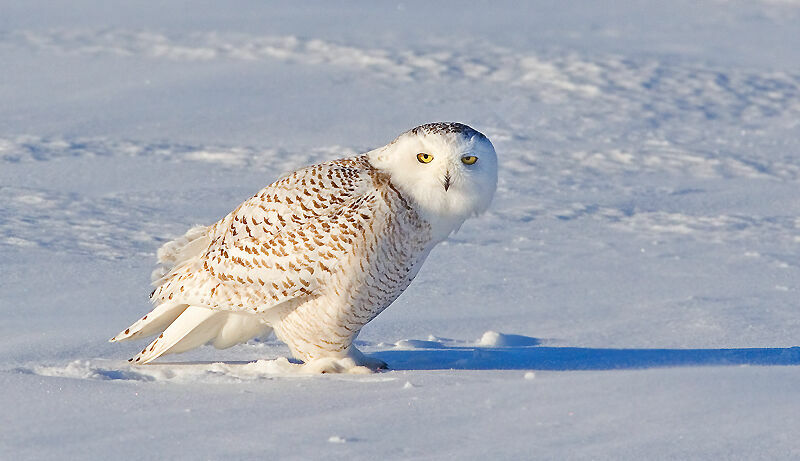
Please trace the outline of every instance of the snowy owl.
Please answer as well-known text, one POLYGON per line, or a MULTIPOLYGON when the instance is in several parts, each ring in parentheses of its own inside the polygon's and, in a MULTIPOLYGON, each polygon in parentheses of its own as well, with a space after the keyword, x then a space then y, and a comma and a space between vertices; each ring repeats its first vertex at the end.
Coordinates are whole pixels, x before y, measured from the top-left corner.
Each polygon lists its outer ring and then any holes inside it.
POLYGON ((464 124, 439 122, 419 126, 404 133, 385 146, 354 157, 326 162, 295 171, 258 192, 221 220, 208 227, 193 227, 182 237, 163 246, 158 252, 159 267, 153 274, 153 310, 109 341, 113 342, 161 334, 130 361, 143 365, 165 354, 182 352, 209 343, 223 349, 272 332, 288 345, 294 357, 307 362, 323 358, 348 359, 373 369, 387 365, 363 355, 352 343, 364 325, 377 316, 407 288, 434 246, 460 227, 466 219, 487 210, 497 184, 497 159, 493 145, 483 134, 464 124))

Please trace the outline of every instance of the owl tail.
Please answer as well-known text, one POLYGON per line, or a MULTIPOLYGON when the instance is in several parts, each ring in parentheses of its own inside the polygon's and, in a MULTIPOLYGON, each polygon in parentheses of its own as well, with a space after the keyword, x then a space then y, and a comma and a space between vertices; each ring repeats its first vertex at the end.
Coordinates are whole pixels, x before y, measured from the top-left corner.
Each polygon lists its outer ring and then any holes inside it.
POLYGON ((170 303, 164 303, 159 305, 149 313, 109 340, 111 342, 117 342, 127 340, 147 337, 162 331, 175 321, 188 307, 188 304, 170 303))
MULTIPOLYGON (((211 342, 217 348, 224 349, 258 336, 266 336, 273 330, 256 316, 249 314, 222 311, 202 307, 182 305, 186 308, 176 316, 163 333, 138 354, 129 361, 139 364, 146 364, 165 354, 183 352, 211 342)), ((153 312, 157 311, 162 306, 158 306, 153 312)))

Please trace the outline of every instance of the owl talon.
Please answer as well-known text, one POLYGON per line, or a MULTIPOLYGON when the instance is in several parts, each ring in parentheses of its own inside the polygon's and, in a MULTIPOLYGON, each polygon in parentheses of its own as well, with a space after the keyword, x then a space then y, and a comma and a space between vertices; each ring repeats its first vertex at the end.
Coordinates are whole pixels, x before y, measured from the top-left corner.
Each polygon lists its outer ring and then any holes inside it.
POLYGON ((371 357, 365 355, 359 350, 351 345, 348 355, 352 358, 358 366, 363 366, 368 368, 373 371, 377 371, 381 370, 385 371, 390 369, 387 363, 379 359, 371 357))
POLYGON ((390 369, 387 363, 381 360, 364 356, 365 359, 357 363, 361 366, 365 366, 373 371, 389 371, 390 369))

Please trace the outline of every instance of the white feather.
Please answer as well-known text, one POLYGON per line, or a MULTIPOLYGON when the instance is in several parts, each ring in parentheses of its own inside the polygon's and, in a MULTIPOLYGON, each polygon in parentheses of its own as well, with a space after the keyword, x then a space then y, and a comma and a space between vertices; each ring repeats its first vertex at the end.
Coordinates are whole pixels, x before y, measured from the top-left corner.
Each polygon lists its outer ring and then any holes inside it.
POLYGON ((178 317, 189 305, 178 303, 164 303, 159 305, 146 315, 132 324, 128 328, 109 340, 111 342, 115 342, 139 338, 144 338, 158 333, 162 331, 178 317))
POLYGON ((206 308, 190 306, 156 339, 131 360, 138 364, 145 364, 167 353, 176 353, 185 351, 207 343, 216 336, 223 324, 226 313, 206 308))

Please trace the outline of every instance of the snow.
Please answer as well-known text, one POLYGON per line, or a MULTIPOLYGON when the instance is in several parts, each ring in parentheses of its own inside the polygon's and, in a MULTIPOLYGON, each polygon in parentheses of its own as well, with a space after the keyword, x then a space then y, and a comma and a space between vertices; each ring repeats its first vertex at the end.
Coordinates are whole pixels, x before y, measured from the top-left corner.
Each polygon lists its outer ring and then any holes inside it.
POLYGON ((489 347, 521 347, 538 345, 541 342, 535 338, 527 337, 523 335, 504 334, 493 331, 486 331, 481 337, 477 343, 478 346, 489 347))
POLYGON ((0 221, 0 459, 38 459, 122 456, 126 458, 343 459, 795 459, 800 457, 800 316, 797 308, 800 253, 800 3, 795 1, 559 2, 497 3, 413 2, 367 5, 171 2, 161 5, 81 0, 74 2, 0 2, 0 221), (370 375, 348 363, 297 363, 274 338, 219 351, 206 347, 140 368, 127 364, 136 344, 108 344, 106 339, 146 312, 156 248, 196 224, 210 224, 287 170, 381 146, 406 128, 439 119, 465 122, 487 134, 497 148, 501 169, 496 199, 489 211, 435 250, 408 291, 362 331, 357 346, 393 369, 370 375))

